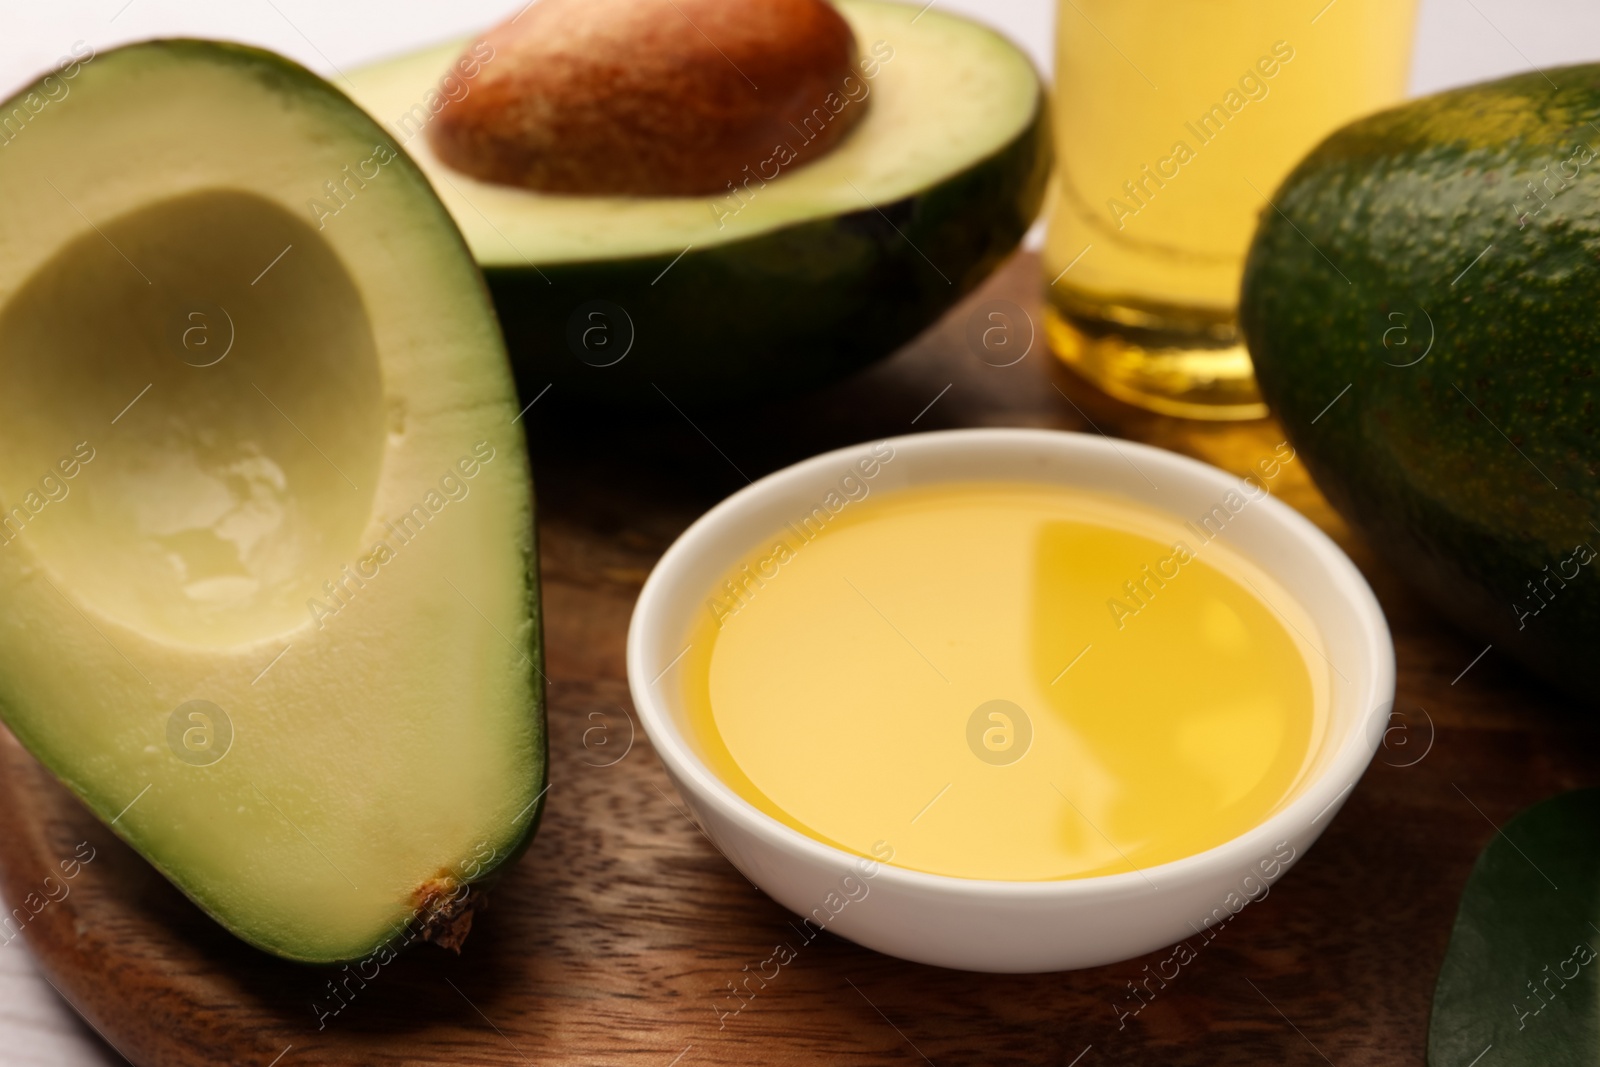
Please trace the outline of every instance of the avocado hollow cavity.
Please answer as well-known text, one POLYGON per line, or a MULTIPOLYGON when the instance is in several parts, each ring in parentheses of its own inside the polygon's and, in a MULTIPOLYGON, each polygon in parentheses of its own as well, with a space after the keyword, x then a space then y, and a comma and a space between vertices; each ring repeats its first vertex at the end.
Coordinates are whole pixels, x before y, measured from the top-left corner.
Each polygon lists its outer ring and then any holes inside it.
POLYGON ((21 535, 66 596, 132 628, 182 644, 227 646, 282 634, 307 621, 306 602, 356 549, 370 513, 384 439, 382 380, 365 304, 343 265, 315 229, 283 208, 254 194, 217 188, 141 206, 77 235, 31 275, 0 314, 0 486, 27 486, 55 470, 56 495, 80 498, 49 513, 29 494, 4 499, 6 534, 21 535), (280 247, 293 263, 257 278, 261 265, 240 251, 280 247), (81 441, 93 458, 69 481, 59 461, 81 441), (131 377, 149 384, 137 398, 124 385, 131 377))

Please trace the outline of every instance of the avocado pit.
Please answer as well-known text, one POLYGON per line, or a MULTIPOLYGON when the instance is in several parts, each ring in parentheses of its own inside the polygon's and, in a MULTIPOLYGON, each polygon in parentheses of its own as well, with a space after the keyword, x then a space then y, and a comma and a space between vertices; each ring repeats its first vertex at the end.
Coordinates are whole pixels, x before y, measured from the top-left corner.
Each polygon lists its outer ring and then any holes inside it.
POLYGON ((744 178, 745 169, 773 156, 775 146, 788 145, 789 166, 811 161, 837 144, 867 111, 867 87, 857 68, 857 46, 850 24, 824 0, 540 0, 473 43, 454 67, 466 82, 427 130, 431 149, 446 165, 478 179, 542 192, 585 195, 690 196, 721 192, 744 178))

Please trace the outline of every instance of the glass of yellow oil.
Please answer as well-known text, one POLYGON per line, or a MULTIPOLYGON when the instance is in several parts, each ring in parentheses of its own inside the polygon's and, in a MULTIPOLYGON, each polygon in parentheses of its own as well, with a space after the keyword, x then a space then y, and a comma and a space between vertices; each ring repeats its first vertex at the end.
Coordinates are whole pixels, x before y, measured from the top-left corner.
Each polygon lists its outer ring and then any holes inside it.
POLYGON ((1406 83, 1417 0, 1059 0, 1054 124, 1058 159, 1055 196, 1043 261, 1048 285, 1047 336, 1055 353, 1079 374, 1120 399, 1164 413, 1210 419, 1254 418, 1266 414, 1234 319, 1242 265, 1256 223, 1282 178, 1323 137, 1348 121, 1398 100, 1406 83))

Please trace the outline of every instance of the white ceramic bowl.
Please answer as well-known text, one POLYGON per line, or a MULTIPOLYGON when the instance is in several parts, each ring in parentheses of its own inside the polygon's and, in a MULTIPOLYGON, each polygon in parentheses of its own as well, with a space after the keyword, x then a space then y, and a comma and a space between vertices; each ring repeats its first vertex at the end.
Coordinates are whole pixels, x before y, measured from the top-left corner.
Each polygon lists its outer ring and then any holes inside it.
MULTIPOLYGON (((1380 606, 1359 571, 1331 540, 1296 511, 1251 486, 1254 501, 1231 517, 1222 536, 1293 595, 1317 626, 1333 682, 1327 727, 1296 794, 1251 831, 1206 851, 1141 871, 1077 879, 1023 882, 961 879, 872 863, 806 836, 759 811, 720 780, 696 753, 672 665, 710 588, 747 552, 831 492, 872 446, 863 445, 818 456, 770 475, 731 496, 695 522, 667 551, 644 586, 629 627, 627 666, 633 700, 655 749, 711 840, 748 879, 798 915, 826 918, 826 929, 862 945, 912 961, 976 971, 1037 972, 1096 966, 1137 956, 1185 938, 1205 937, 1269 888, 1326 827, 1367 766, 1387 726, 1395 679, 1392 641, 1380 606)), ((1100 436, 1029 429, 975 429, 889 438, 895 454, 872 481, 872 492, 907 486, 992 480, 1063 485, 1110 493, 1187 519, 1206 513, 1242 482, 1220 469, 1159 449, 1100 436)))

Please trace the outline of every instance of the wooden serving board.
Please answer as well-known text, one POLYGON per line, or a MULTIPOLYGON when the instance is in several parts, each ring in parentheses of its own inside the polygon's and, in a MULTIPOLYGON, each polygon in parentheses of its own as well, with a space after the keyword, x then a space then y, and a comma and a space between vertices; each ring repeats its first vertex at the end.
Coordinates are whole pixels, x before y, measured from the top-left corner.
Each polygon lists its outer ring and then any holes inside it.
POLYGON ((831 447, 904 432, 963 426, 1021 425, 1095 431, 1155 443, 1242 473, 1282 439, 1275 423, 1212 426, 1148 416, 1103 398, 1056 369, 1040 338, 1014 367, 987 366, 967 347, 968 322, 988 300, 1012 300, 1039 321, 1037 260, 1022 255, 932 332, 887 363, 821 394, 789 399, 774 368, 772 398, 685 417, 671 408, 619 417, 578 410, 554 390, 528 413, 540 497, 553 771, 547 814, 535 845, 499 888, 459 959, 426 945, 367 978, 282 963, 238 943, 196 910, 55 784, 8 735, 0 740, 0 889, 16 907, 86 841, 95 858, 20 933, 48 978, 105 1039, 136 1065, 673 1064, 1079 1064, 1333 1063, 1339 1066, 1422 1062, 1430 997, 1460 890, 1475 855, 1512 811, 1563 789, 1600 783, 1594 722, 1451 628, 1411 595, 1329 509, 1297 463, 1286 468, 1274 490, 1330 532, 1370 577, 1390 618, 1399 651, 1399 727, 1318 845, 1281 881, 1155 991, 1138 1015, 1129 983, 1172 968, 1169 952, 1095 970, 1042 976, 977 976, 904 963, 827 936, 802 946, 784 911, 747 883, 695 828, 642 733, 635 733, 624 673, 624 636, 634 598, 654 560, 696 515, 752 478, 831 447), (787 942, 798 956, 734 1015, 727 990, 787 942), (328 991, 345 979, 342 1009, 328 991))

